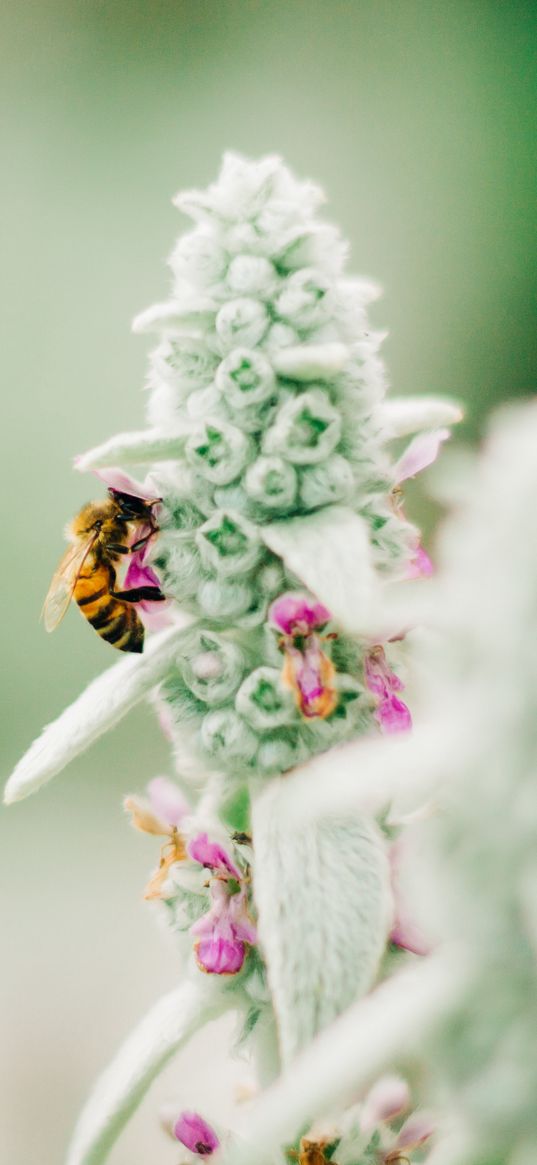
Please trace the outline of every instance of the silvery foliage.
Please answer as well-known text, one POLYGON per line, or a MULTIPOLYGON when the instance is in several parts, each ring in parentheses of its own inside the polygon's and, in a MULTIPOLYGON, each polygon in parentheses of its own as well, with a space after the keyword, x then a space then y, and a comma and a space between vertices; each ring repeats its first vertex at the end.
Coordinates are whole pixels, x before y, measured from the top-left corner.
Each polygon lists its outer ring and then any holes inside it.
MULTIPOLYGON (((218 181, 206 191, 182 194, 176 204, 196 225, 180 239, 169 260, 173 276, 171 299, 138 316, 135 331, 157 333, 149 369, 148 428, 114 437, 78 460, 78 469, 150 465, 152 482, 163 499, 151 562, 177 607, 172 627, 151 638, 142 657, 116 662, 36 741, 9 781, 5 800, 14 801, 34 791, 147 695, 158 705, 171 737, 179 781, 191 799, 193 818, 188 831, 253 827, 253 884, 261 945, 237 977, 200 986, 201 971, 191 960, 175 1023, 166 1021, 173 997, 152 1012, 104 1077, 75 1134, 68 1165, 98 1165, 161 1064, 187 1038, 198 1023, 225 1007, 234 1007, 248 1024, 253 1007, 265 1026, 276 1018, 280 1047, 267 1074, 277 1074, 335 1017, 372 986, 384 950, 393 914, 385 839, 377 821, 380 804, 341 814, 336 801, 314 812, 303 783, 311 765, 315 790, 348 770, 350 750, 377 748, 374 701, 364 682, 364 656, 379 637, 384 592, 407 576, 420 536, 393 501, 396 459, 390 441, 458 421, 458 407, 441 399, 385 402, 385 374, 379 352, 382 336, 370 328, 365 308, 377 288, 343 273, 346 249, 337 230, 316 217, 322 193, 310 183, 298 182, 276 157, 255 163, 227 154, 218 181), (325 720, 304 720, 281 679, 282 657, 267 615, 270 603, 284 592, 305 587, 331 610, 334 638, 328 648, 337 672, 338 713, 325 720)), ((287 1131, 296 1139, 302 1116, 287 1131)))
POLYGON ((434 941, 436 953, 396 973, 331 1026, 247 1116, 240 1140, 231 1147, 225 1162, 244 1165, 255 1143, 266 1161, 290 1129, 365 1087, 377 1073, 410 1060, 421 1064, 422 1098, 435 1104, 438 1116, 437 1141, 427 1165, 531 1165, 537 1158, 536 1062, 537 1006, 537 820, 535 790, 537 732, 535 715, 537 604, 537 541, 532 535, 537 474, 537 407, 533 404, 502 409, 494 418, 482 458, 465 483, 467 505, 446 524, 438 549, 440 572, 420 610, 435 633, 415 654, 426 681, 412 739, 375 748, 362 742, 344 747, 339 776, 327 795, 326 757, 306 765, 311 814, 329 813, 334 801, 348 812, 377 808, 409 818, 421 799, 430 801, 427 814, 419 813, 407 838, 406 897, 434 941))

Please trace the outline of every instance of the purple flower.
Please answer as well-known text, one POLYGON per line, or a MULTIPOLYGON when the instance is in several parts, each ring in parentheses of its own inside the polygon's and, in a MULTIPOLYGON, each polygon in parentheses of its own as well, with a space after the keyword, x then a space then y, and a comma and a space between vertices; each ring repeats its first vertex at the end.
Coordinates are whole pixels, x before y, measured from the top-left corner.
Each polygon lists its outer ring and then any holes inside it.
POLYGON ((209 885, 211 904, 209 911, 192 926, 191 932, 196 938, 195 951, 198 964, 204 972, 214 974, 236 974, 243 966, 248 946, 256 941, 256 930, 248 912, 248 898, 245 878, 231 860, 221 845, 209 841, 207 834, 201 834, 188 844, 188 855, 213 873, 209 885))
POLYGON ((206 868, 210 869, 214 872, 221 871, 229 874, 240 882, 240 874, 221 845, 215 842, 210 842, 207 834, 203 833, 194 838, 188 845, 189 856, 206 868))
POLYGON ((211 882, 210 891, 212 905, 209 911, 193 925, 191 932, 196 936, 195 951, 198 964, 204 972, 219 974, 235 974, 242 968, 246 954, 247 945, 256 942, 256 930, 248 914, 247 898, 245 888, 230 893, 230 886, 228 881, 217 878, 211 882))
POLYGON ((294 692, 297 705, 306 718, 325 718, 333 712, 337 702, 337 694, 334 683, 335 671, 333 663, 321 648, 322 638, 315 632, 327 624, 331 617, 330 612, 320 603, 301 593, 288 592, 273 602, 269 610, 269 620, 275 628, 283 634, 279 644, 284 653, 285 659, 282 675, 283 683, 294 692))
POLYGON ((401 681, 389 667, 383 648, 378 644, 367 655, 365 661, 365 678, 367 687, 377 698, 377 706, 374 714, 384 734, 391 734, 411 729, 412 721, 409 709, 395 694, 402 691, 404 686, 401 681))
POLYGON ((202 1156, 210 1155, 219 1148, 220 1143, 215 1131, 203 1119, 198 1113, 184 1111, 173 1124, 173 1135, 192 1152, 202 1156))
POLYGON ((331 617, 330 613, 321 603, 310 599, 307 595, 294 592, 289 592, 280 596, 272 604, 269 610, 269 621, 287 636, 307 635, 314 629, 321 628, 329 622, 331 617))

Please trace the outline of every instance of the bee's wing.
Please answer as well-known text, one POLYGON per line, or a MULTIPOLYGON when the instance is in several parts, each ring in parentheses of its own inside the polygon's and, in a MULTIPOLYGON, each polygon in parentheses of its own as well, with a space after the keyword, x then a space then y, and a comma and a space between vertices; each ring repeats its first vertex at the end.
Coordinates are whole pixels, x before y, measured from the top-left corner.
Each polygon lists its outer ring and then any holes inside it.
POLYGON ((90 537, 69 547, 63 556, 52 579, 41 613, 46 630, 50 633, 59 625, 67 610, 84 562, 94 543, 96 536, 93 532, 90 537))

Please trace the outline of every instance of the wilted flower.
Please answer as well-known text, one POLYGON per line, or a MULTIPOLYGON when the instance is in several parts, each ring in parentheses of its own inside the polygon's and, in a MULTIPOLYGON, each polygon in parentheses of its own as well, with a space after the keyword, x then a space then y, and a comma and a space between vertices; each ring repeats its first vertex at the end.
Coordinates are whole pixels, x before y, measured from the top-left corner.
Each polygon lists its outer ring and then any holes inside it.
POLYGON ((130 813, 133 826, 142 832, 169 838, 162 847, 159 867, 145 889, 144 896, 148 900, 163 897, 163 888, 171 866, 177 862, 184 861, 187 855, 184 840, 177 827, 190 810, 176 785, 165 778, 161 777, 155 779, 148 784, 148 798, 133 796, 125 798, 124 807, 130 813))
POLYGON ((315 632, 327 624, 331 617, 330 612, 320 603, 300 593, 288 592, 274 601, 269 610, 269 622, 283 634, 278 646, 284 651, 285 660, 282 675, 283 682, 294 691, 299 710, 307 718, 327 718, 334 710, 337 703, 337 692, 334 684, 335 670, 333 663, 321 648, 321 637, 315 632))

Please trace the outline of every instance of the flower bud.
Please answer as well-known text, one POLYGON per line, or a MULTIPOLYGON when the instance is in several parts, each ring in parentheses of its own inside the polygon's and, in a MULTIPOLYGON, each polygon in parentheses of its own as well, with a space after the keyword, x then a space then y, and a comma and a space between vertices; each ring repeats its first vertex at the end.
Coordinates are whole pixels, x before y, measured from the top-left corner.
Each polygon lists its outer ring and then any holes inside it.
POLYGON ((274 668, 263 666, 254 670, 243 682, 236 695, 236 709, 256 730, 275 728, 288 724, 296 723, 297 717, 293 697, 281 680, 280 672, 274 668))
POLYGON ((276 301, 276 311, 284 320, 288 321, 295 327, 300 329, 316 327, 328 316, 329 306, 327 299, 330 283, 326 276, 319 271, 312 268, 306 268, 296 272, 286 280, 284 287, 276 301))
POLYGON ((259 458, 249 466, 245 476, 245 488, 248 495, 258 504, 269 510, 286 511, 291 509, 296 498, 298 482, 296 472, 292 465, 277 456, 265 456, 259 458))
POLYGON ((339 454, 335 453, 318 464, 306 466, 300 471, 299 486, 299 494, 301 502, 306 509, 313 509, 338 502, 349 500, 352 496, 354 485, 354 477, 352 468, 349 462, 339 454))
POLYGON ((267 259, 259 255, 241 254, 235 256, 230 263, 226 277, 227 285, 237 294, 243 296, 258 295, 262 297, 269 295, 274 289, 277 278, 273 264, 267 259))
POLYGON ((234 511, 217 511, 214 517, 201 526, 195 538, 204 564, 208 569, 215 571, 218 576, 231 576, 236 577, 249 572, 256 566, 264 552, 256 527, 239 513, 234 511))
POLYGON ((206 579, 200 586, 197 593, 197 601, 204 616, 220 621, 234 620, 247 613, 255 602, 255 594, 251 584, 244 582, 235 582, 230 579, 219 578, 217 579, 206 579))
POLYGON ((263 451, 268 454, 276 453, 297 464, 304 465, 313 464, 324 460, 335 448, 339 441, 341 433, 341 416, 327 400, 325 395, 318 390, 311 390, 287 401, 278 411, 273 424, 266 433, 263 443, 263 451))
POLYGON ((266 307, 258 300, 245 297, 232 300, 223 305, 216 317, 216 330, 225 348, 230 349, 239 346, 253 347, 261 341, 269 327, 269 317, 266 307))
POLYGON ((214 236, 205 229, 199 228, 180 237, 171 255, 169 262, 171 268, 179 283, 186 279, 199 287, 208 287, 222 279, 225 270, 226 258, 224 250, 216 244, 214 236))
POLYGON ((186 444, 186 455, 190 464, 196 468, 206 479, 217 485, 223 485, 234 480, 241 472, 252 457, 252 449, 249 439, 237 428, 217 418, 211 418, 190 436, 186 444))
POLYGON ((241 682, 245 668, 245 662, 243 654, 239 647, 213 632, 201 630, 196 636, 195 640, 183 664, 182 671, 186 683, 196 697, 209 705, 220 704, 235 694, 241 682))
POLYGON ((275 390, 276 382, 272 366, 262 353, 242 347, 234 349, 220 364, 216 373, 216 382, 226 403, 236 409, 241 410, 252 404, 258 404, 269 399, 275 390))
POLYGON ((205 750, 218 761, 230 759, 248 762, 254 757, 258 743, 257 737, 245 721, 232 709, 213 710, 204 717, 201 727, 201 743, 205 750))

